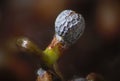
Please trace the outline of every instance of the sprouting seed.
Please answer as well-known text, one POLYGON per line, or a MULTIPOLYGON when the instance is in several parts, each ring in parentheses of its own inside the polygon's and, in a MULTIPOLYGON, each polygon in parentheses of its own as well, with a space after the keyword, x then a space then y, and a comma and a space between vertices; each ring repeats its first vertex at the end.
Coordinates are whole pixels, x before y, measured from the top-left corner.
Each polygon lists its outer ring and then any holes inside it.
MULTIPOLYGON (((45 50, 38 49, 40 48, 34 43, 27 38, 26 37, 22 37, 17 39, 16 43, 18 47, 22 48, 23 51, 29 52, 33 54, 39 55, 41 60, 44 62, 44 66, 51 68, 53 68, 56 74, 63 80, 64 78, 62 76, 61 72, 60 72, 56 62, 57 62, 57 61, 63 53, 66 48, 75 43, 80 37, 83 33, 85 28, 85 23, 84 19, 82 15, 75 12, 71 10, 65 10, 61 12, 56 19, 55 24, 55 34, 51 42, 45 50)), ((48 73, 47 75, 47 72, 41 69, 38 72, 38 80, 43 81, 43 80, 46 81, 51 81, 51 75, 50 77, 48 73), (41 77, 41 75, 45 75, 45 77, 41 77), (45 80, 46 78, 47 76, 47 80, 45 80)), ((75 79, 75 81, 84 81, 87 79, 75 79)))

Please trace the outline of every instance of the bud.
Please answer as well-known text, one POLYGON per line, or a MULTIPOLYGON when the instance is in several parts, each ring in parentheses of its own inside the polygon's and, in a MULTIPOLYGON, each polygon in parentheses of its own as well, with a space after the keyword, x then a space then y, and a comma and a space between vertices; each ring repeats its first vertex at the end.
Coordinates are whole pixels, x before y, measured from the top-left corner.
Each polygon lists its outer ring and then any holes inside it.
POLYGON ((75 43, 80 37, 83 33, 85 28, 85 23, 84 19, 82 15, 75 12, 71 10, 64 10, 64 11, 60 13, 56 19, 55 24, 55 32, 56 38, 61 42, 66 44, 64 45, 71 45, 75 43))

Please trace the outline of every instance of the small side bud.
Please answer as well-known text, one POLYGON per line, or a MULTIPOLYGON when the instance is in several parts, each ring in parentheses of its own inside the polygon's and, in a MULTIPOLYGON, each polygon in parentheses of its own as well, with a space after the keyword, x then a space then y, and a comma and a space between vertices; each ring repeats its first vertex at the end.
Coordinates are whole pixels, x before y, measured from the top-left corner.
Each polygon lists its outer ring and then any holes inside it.
POLYGON ((52 79, 52 75, 48 72, 41 68, 40 68, 37 73, 38 74, 37 81, 54 81, 52 79))
POLYGON ((88 81, 106 81, 102 75, 94 73, 89 73, 91 74, 88 74, 86 78, 87 80, 88 81))

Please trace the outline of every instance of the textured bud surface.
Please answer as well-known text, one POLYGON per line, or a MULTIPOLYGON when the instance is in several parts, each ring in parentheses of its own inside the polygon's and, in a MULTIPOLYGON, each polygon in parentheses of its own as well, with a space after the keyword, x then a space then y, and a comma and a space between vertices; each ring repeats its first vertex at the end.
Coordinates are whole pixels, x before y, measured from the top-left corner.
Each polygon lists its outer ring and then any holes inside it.
POLYGON ((62 40, 59 41, 61 41, 69 45, 70 45, 76 42, 82 34, 84 32, 85 24, 84 18, 83 18, 81 14, 75 13, 74 11, 70 10, 64 10, 64 11, 60 13, 56 19, 55 24, 55 31, 56 35, 61 37, 62 40))

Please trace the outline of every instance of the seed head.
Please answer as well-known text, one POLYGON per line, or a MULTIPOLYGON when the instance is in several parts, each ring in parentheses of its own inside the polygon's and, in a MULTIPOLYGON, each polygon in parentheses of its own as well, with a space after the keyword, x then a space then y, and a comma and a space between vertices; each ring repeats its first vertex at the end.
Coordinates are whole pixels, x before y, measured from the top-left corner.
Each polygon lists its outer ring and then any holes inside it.
POLYGON ((59 41, 65 43, 66 45, 70 45, 76 42, 83 33, 84 32, 85 24, 84 18, 83 18, 81 14, 75 13, 74 11, 70 10, 65 10, 61 12, 56 19, 55 24, 55 31, 56 39, 57 37, 59 41))

